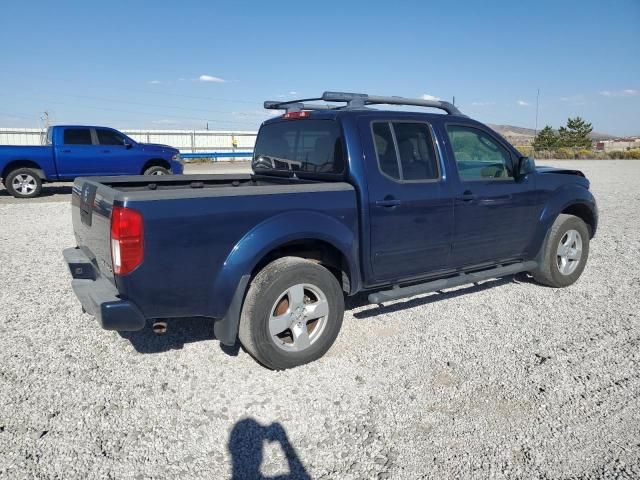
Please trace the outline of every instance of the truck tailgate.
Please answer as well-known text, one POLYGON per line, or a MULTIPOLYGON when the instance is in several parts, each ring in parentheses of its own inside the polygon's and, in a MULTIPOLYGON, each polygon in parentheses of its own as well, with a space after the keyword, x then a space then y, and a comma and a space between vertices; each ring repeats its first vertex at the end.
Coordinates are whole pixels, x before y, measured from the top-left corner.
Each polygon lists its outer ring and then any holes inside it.
POLYGON ((72 194, 72 215, 76 244, 91 261, 97 273, 114 284, 114 278, 111 254, 110 235, 110 219, 115 196, 117 192, 109 186, 101 184, 86 178, 77 178, 74 183, 72 194))

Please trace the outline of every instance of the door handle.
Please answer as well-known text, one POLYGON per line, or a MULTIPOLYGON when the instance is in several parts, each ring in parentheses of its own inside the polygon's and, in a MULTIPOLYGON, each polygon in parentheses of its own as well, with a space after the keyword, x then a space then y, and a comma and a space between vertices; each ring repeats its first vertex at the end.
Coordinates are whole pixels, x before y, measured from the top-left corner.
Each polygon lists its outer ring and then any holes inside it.
POLYGON ((63 153, 69 153, 72 151, 69 149, 65 149, 60 151, 63 153))
POLYGON ((402 204, 401 200, 390 198, 386 198, 383 200, 379 200, 375 202, 375 205, 379 207, 390 208, 396 207, 402 204))
POLYGON ((112 151, 108 150, 103 150, 102 153, 109 153, 112 151))

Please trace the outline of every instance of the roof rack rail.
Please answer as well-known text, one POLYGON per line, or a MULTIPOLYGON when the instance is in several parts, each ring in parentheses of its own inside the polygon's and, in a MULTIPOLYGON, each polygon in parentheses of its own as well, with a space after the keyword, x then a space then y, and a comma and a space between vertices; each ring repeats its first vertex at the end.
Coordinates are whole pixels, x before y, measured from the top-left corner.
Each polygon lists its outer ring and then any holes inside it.
POLYGON ((363 109, 370 105, 400 105, 417 106, 435 108, 443 110, 452 115, 458 115, 463 116, 459 109, 449 102, 437 100, 429 100, 417 99, 395 96, 378 96, 359 93, 337 92, 333 92, 325 91, 321 97, 300 99, 287 101, 264 101, 264 109, 286 110, 287 113, 305 110, 363 109), (314 101, 337 102, 343 102, 347 104, 334 107, 324 104, 310 104, 304 102, 312 102, 314 101))

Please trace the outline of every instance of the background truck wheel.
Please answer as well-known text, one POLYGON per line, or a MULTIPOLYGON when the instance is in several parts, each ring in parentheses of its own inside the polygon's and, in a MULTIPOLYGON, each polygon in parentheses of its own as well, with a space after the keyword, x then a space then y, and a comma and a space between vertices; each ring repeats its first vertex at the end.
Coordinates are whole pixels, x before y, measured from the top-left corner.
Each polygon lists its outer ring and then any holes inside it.
POLYGON ((168 175, 172 173, 167 169, 161 166, 151 166, 144 171, 144 175, 168 175))
POLYGON ((589 252, 589 230, 585 222, 576 216, 560 214, 552 226, 545 244, 539 269, 531 273, 536 281, 542 284, 557 288, 569 286, 577 280, 585 268, 589 252))
POLYGON ((344 313, 344 298, 341 286, 332 273, 325 268, 310 261, 296 257, 285 257, 273 261, 257 274, 251 283, 243 305, 239 329, 239 339, 246 350, 261 363, 269 368, 279 370, 295 367, 315 360, 323 356, 335 341, 341 327, 344 313))
POLYGON ((13 196, 17 198, 32 198, 40 195, 42 188, 42 181, 35 170, 28 168, 19 168, 9 173, 4 180, 4 184, 8 192, 13 196))

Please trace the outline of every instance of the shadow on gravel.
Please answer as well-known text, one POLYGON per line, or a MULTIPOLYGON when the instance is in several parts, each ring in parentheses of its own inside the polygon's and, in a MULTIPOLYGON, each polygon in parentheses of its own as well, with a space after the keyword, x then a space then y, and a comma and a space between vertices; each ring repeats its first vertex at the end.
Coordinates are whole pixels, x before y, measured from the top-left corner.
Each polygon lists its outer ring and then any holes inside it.
MULTIPOLYGON (((356 319, 365 319, 382 314, 395 312, 403 309, 426 305, 438 301, 455 298, 459 296, 482 291, 499 286, 514 282, 521 283, 528 283, 530 280, 519 275, 506 277, 498 279, 486 281, 480 284, 473 284, 453 291, 441 292, 435 292, 427 296, 410 299, 389 305, 376 306, 353 314, 356 319)), ((347 297, 345 301, 345 309, 350 310, 367 305, 371 305, 367 298, 369 292, 356 295, 352 297, 347 297)))
POLYGON ((228 448, 232 458, 232 480, 244 479, 271 480, 310 480, 311 478, 299 458, 295 449, 291 444, 281 423, 275 422, 265 427, 252 418, 247 418, 237 422, 230 433, 228 448), (261 471, 261 466, 263 459, 265 443, 278 443, 286 457, 288 466, 288 473, 271 476, 265 476, 261 471))
MULTIPOLYGON (((70 195, 72 192, 72 186, 53 186, 43 185, 40 197, 44 197, 56 195, 70 195)), ((5 188, 0 188, 0 197, 12 197, 5 188)), ((25 201, 29 201, 31 199, 24 199, 25 201)))
MULTIPOLYGON (((213 330, 213 319, 197 317, 194 318, 167 319, 167 333, 163 335, 155 335, 152 330, 152 322, 148 322, 144 329, 136 332, 118 332, 122 338, 127 339, 138 353, 149 354, 160 353, 172 350, 182 349, 185 344, 203 341, 216 341, 224 353, 231 356, 237 356, 241 347, 239 341, 233 346, 226 346, 217 342, 213 330)), ((523 283, 530 283, 534 281, 525 274, 520 274, 499 279, 486 281, 478 285, 472 285, 455 290, 406 300, 391 305, 381 306, 372 305, 368 302, 367 293, 362 293, 345 299, 345 310, 351 310, 365 306, 370 304, 371 308, 354 313, 354 317, 358 319, 364 319, 409 308, 425 305, 442 300, 455 298, 462 295, 483 291, 498 286, 514 282, 523 283)))
MULTIPOLYGON (((148 322, 143 330, 131 332, 118 332, 122 338, 127 339, 138 353, 149 354, 160 353, 172 350, 182 349, 185 344, 203 341, 217 341, 213 331, 213 320, 208 318, 197 317, 192 318, 167 319, 167 333, 162 335, 156 335, 152 330, 152 322, 148 322)), ((228 355, 233 356, 237 356, 240 348, 238 341, 233 347, 226 346, 218 342, 222 351, 228 355)))

